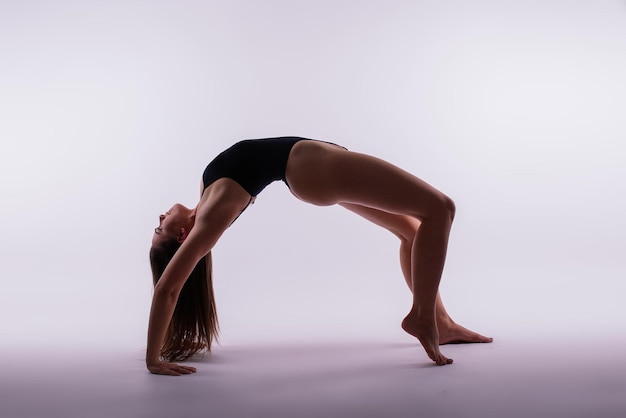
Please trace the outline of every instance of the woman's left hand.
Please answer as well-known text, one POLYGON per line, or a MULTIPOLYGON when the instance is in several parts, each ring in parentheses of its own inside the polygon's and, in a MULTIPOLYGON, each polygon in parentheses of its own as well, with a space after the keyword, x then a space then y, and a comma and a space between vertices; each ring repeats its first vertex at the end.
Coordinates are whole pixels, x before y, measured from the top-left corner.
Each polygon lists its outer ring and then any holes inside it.
POLYGON ((169 375, 176 376, 180 376, 183 374, 190 374, 196 372, 196 368, 189 366, 185 366, 173 363, 158 361, 158 362, 147 364, 147 367, 150 372, 154 374, 169 375))

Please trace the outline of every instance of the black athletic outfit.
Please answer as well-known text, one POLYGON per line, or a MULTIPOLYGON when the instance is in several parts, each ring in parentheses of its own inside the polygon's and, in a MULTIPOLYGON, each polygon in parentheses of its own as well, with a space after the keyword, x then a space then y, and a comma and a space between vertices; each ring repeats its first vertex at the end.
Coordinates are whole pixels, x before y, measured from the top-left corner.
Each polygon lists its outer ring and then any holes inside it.
MULTIPOLYGON (((281 180, 288 185, 285 174, 287 162, 291 149, 297 142, 310 139, 298 137, 276 137, 278 138, 250 139, 238 142, 218 155, 215 159, 208 164, 203 174, 203 191, 216 180, 224 177, 231 178, 244 188, 251 196, 248 205, 253 203, 255 197, 269 184, 274 181, 281 180)), ((245 207, 235 219, 245 210, 245 207)))
POLYGON ((279 180, 286 182, 285 173, 288 157, 293 146, 298 142, 307 139, 299 137, 280 137, 264 139, 252 139, 240 141, 221 153, 212 161, 208 165, 203 174, 204 190, 217 179, 225 177, 233 179, 239 184, 253 197, 257 196, 269 183, 279 180))

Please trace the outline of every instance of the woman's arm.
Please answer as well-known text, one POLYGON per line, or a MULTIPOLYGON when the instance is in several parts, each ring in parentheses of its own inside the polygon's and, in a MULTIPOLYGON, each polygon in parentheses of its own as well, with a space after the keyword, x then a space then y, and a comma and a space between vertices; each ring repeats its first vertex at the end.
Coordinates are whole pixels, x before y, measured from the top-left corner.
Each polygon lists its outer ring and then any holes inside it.
POLYGON ((203 216, 197 216, 195 224, 187 237, 166 268, 154 289, 148 329, 148 335, 146 359, 146 366, 150 372, 158 374, 178 375, 195 372, 194 368, 161 361, 160 356, 161 348, 181 290, 185 282, 200 259, 207 254, 240 211, 239 205, 222 205, 214 205, 210 208, 204 207, 202 211, 203 216), (210 218, 210 222, 205 221, 210 218))
POLYGON ((146 365, 150 372, 160 374, 179 375, 185 373, 195 372, 195 369, 190 369, 170 363, 161 362, 160 357, 161 348, 182 287, 195 266, 202 256, 196 232, 196 238, 192 240, 192 234, 196 229, 194 228, 171 260, 154 289, 148 329, 148 337, 146 359, 146 365))

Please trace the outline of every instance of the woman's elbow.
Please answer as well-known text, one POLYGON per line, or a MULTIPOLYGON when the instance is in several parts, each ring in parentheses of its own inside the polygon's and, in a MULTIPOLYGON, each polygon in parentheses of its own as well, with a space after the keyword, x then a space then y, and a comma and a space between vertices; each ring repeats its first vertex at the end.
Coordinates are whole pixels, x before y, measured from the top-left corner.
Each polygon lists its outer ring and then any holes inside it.
POLYGON ((155 286, 154 291, 153 298, 161 301, 172 302, 175 304, 178 298, 181 289, 179 287, 165 284, 160 282, 155 286))

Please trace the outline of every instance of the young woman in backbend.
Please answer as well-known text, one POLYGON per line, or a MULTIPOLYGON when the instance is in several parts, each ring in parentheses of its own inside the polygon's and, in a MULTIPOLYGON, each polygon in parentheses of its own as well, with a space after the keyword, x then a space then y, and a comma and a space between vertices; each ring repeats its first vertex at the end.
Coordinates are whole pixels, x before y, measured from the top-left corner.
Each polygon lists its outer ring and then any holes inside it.
POLYGON ((295 196, 303 201, 316 205, 338 204, 387 229, 400 239, 400 259, 403 275, 413 294, 413 304, 401 327, 419 340, 429 357, 439 366, 453 362, 439 351, 439 345, 454 342, 491 342, 491 339, 471 331, 455 323, 446 312, 438 292, 438 288, 444 265, 449 234, 456 208, 450 198, 411 174, 385 161, 366 155, 349 151, 335 144, 296 137, 274 138, 241 141, 220 154, 208 165, 203 174, 200 200, 193 210, 177 204, 159 218, 159 224, 153 236, 150 256, 154 285, 154 291, 149 323, 146 362, 149 371, 158 374, 180 375, 195 372, 195 368, 169 362, 186 359, 203 348, 209 349, 218 329, 211 279, 211 250, 222 234, 268 184, 276 180, 283 180, 295 196))

